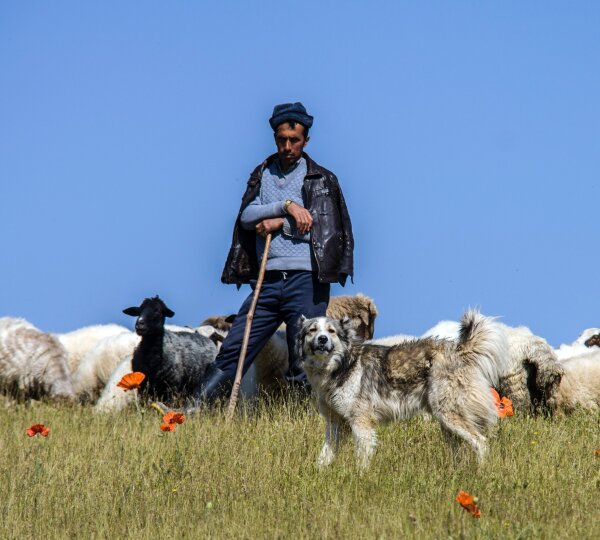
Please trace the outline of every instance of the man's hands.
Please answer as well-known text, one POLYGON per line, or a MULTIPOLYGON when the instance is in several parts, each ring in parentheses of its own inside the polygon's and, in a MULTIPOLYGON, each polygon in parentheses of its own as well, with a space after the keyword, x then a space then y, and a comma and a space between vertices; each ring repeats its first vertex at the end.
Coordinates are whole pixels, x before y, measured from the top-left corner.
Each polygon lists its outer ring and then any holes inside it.
POLYGON ((287 208, 287 213, 293 217, 296 223, 296 227, 299 233, 304 234, 308 232, 311 229, 313 221, 312 217, 309 211, 303 207, 294 202, 292 202, 287 208))
POLYGON ((284 222, 283 218, 273 218, 269 219, 266 219, 258 223, 255 228, 257 233, 258 234, 265 238, 268 234, 276 231, 282 228, 284 222))
MULTIPOLYGON (((294 202, 292 202, 287 208, 287 213, 295 219, 297 231, 301 234, 305 234, 311 229, 313 221, 310 212, 303 207, 294 202)), ((283 218, 271 218, 260 221, 255 227, 256 233, 264 237, 282 228, 284 222, 283 218)))

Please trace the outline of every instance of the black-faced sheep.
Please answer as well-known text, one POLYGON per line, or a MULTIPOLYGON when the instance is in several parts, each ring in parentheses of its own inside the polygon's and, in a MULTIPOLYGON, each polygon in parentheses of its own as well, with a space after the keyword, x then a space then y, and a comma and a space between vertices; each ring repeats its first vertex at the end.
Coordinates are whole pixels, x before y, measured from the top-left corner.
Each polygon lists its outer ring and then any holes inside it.
POLYGON ((160 400, 169 400, 176 396, 184 398, 191 395, 197 387, 201 386, 208 368, 213 362, 217 353, 216 345, 211 339, 194 332, 172 332, 164 328, 165 318, 173 317, 174 312, 157 296, 153 298, 146 298, 139 307, 131 307, 122 311, 126 314, 137 318, 135 325, 136 332, 142 338, 133 355, 131 370, 144 373, 146 377, 140 390, 160 400))
POLYGON ((589 338, 584 342, 585 346, 589 348, 594 347, 600 347, 600 333, 596 333, 589 338))
MULTIPOLYGON (((110 335, 101 340, 84 356, 72 377, 74 391, 79 399, 83 402, 96 399, 103 390, 114 372, 124 359, 129 359, 130 368, 127 372, 131 371, 131 360, 133 353, 141 338, 136 334, 125 329, 124 332, 114 335, 110 335)), ((164 325, 165 329, 172 332, 185 332, 190 333, 197 332, 209 338, 219 346, 224 338, 217 333, 215 329, 211 327, 194 328, 171 325, 164 325)))
MULTIPOLYGON (((97 391, 102 391, 94 407, 95 412, 110 413, 118 412, 136 401, 134 392, 126 391, 116 386, 122 377, 133 370, 132 363, 133 352, 140 339, 136 334, 132 334, 136 339, 136 343, 130 346, 129 356, 122 355, 124 351, 110 342, 116 340, 122 341, 122 336, 117 336, 99 344, 100 350, 95 350, 97 354, 88 355, 82 362, 80 380, 75 376, 74 385, 78 390, 80 386, 79 381, 89 381, 88 387, 92 387, 94 381, 98 382, 97 391), (106 367, 110 364, 113 370, 105 381, 104 374, 108 373, 106 367), (114 354, 114 350, 119 350, 120 354, 114 354)), ((177 333, 185 332, 189 333, 196 332, 208 338, 215 343, 217 350, 230 327, 232 318, 226 323, 227 317, 212 317, 203 322, 201 326, 194 328, 169 325, 165 325, 165 329, 177 333)), ((256 393, 254 374, 247 373, 242 382, 242 391, 251 396, 256 393)))
POLYGON ((52 398, 73 398, 73 391, 67 361, 67 352, 56 337, 50 334, 42 332, 24 319, 8 317, 2 317, 0 321, 0 383, 5 389, 18 392, 20 397, 37 397, 48 396, 52 398))

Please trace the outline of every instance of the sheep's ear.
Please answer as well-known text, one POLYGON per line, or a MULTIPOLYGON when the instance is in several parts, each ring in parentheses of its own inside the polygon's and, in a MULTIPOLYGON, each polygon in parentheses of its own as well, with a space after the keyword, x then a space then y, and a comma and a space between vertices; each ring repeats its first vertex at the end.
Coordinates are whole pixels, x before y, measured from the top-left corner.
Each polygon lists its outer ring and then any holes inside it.
POLYGON ((168 318, 170 318, 174 316, 175 314, 172 310, 165 306, 165 307, 163 310, 163 315, 168 318))
POLYGON ((124 314, 136 317, 140 315, 141 311, 139 307, 130 307, 123 310, 123 312, 124 314))
POLYGON ((351 339, 356 339, 356 328, 354 323, 352 319, 347 316, 345 316, 340 320, 340 324, 342 328, 346 333, 347 336, 351 339))

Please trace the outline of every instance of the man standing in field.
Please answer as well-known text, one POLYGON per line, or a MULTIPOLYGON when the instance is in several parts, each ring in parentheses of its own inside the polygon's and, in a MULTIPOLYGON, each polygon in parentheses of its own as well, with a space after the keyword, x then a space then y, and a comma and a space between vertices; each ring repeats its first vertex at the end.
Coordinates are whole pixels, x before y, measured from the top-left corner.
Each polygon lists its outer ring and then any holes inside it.
MULTIPOLYGON (((317 164, 304 152, 313 120, 301 102, 276 105, 269 121, 274 133, 277 153, 270 156, 255 169, 250 176, 234 228, 232 243, 221 279, 223 283, 240 285, 248 282, 254 290, 267 234, 272 233, 265 275, 253 320, 244 369, 245 373, 257 355, 282 322, 286 323, 290 365, 289 378, 302 384, 306 380, 293 353, 300 315, 313 317, 325 315, 330 295, 330 283, 340 282, 343 286, 348 276, 353 276, 353 238, 350 217, 337 178, 333 173, 317 164)), ((243 338, 247 315, 252 301, 251 293, 243 303, 225 340, 205 384, 195 392, 196 402, 212 402, 230 389, 234 379, 243 338)))

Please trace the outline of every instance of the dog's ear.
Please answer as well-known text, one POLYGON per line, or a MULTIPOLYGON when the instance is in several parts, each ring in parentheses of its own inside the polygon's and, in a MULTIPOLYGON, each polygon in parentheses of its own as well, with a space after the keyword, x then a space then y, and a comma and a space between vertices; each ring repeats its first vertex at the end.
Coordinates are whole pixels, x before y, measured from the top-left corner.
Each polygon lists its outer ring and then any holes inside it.
POLYGON ((303 327, 305 323, 308 319, 302 314, 299 319, 298 322, 298 327, 301 328, 303 327))
POLYGON ((130 307, 123 310, 123 312, 124 314, 136 317, 139 316, 141 311, 139 307, 130 307))

